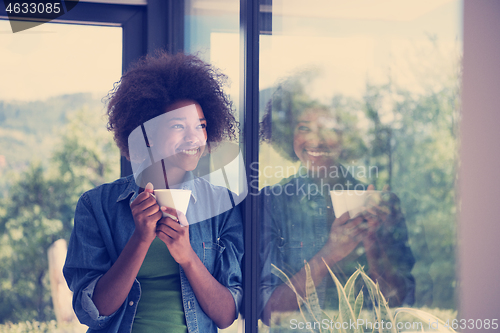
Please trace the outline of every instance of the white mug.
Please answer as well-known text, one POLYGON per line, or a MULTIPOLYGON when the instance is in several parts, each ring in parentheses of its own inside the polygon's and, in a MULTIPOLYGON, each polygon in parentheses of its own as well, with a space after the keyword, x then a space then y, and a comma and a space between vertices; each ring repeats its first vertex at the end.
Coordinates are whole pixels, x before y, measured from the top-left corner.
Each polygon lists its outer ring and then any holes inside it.
MULTIPOLYGON (((152 195, 156 200, 159 205, 175 209, 182 212, 185 216, 188 207, 191 194, 191 190, 175 189, 156 189, 152 195)), ((172 215, 162 211, 164 217, 169 217, 178 222, 178 218, 172 215)))
POLYGON ((366 204, 369 197, 381 191, 369 190, 334 190, 330 192, 333 207, 335 215, 337 218, 346 212, 349 212, 350 218, 352 218, 361 213, 366 204))

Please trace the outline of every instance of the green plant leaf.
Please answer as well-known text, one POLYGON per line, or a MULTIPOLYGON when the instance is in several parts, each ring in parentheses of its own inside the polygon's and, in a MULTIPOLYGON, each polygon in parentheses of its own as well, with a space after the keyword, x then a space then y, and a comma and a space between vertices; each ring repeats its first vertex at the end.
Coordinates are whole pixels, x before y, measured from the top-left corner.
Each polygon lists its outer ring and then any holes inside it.
POLYGON ((364 272, 361 267, 357 269, 360 270, 360 274, 364 281, 368 291, 371 300, 375 311, 376 317, 378 320, 380 317, 380 302, 378 294, 378 290, 376 285, 370 277, 365 273, 364 272))
MULTIPOLYGON (((296 290, 294 286, 291 281, 285 273, 276 266, 273 264, 271 264, 271 273, 275 275, 281 279, 283 283, 284 283, 295 293, 299 310, 304 320, 307 322, 313 321, 312 315, 312 311, 309 305, 300 295, 296 290), (305 305, 308 311, 306 312, 303 311, 302 305, 305 305)), ((315 332, 311 330, 313 333, 315 332)))
POLYGON ((350 277, 346 283, 345 287, 346 293, 348 296, 349 304, 350 304, 353 309, 355 305, 355 298, 354 292, 355 294, 355 287, 354 289, 355 282, 360 273, 360 269, 357 269, 350 277))
MULTIPOLYGON (((345 322, 350 324, 351 320, 355 322, 355 317, 353 309, 349 303, 346 293, 344 288, 333 272, 323 258, 323 262, 324 262, 330 274, 336 285, 339 297, 339 321, 343 323, 345 322)), ((350 333, 363 333, 361 328, 356 327, 352 330, 349 324, 347 329, 342 328, 341 332, 350 333)))
POLYGON ((360 316, 363 305, 364 298, 362 290, 361 289, 355 301, 354 307, 354 311, 355 319, 357 320, 360 316))
POLYGON ((283 283, 287 284, 288 288, 289 286, 295 294, 299 303, 300 307, 300 303, 304 302, 303 298, 298 294, 295 288, 286 274, 276 266, 273 264, 271 264, 271 273, 275 275, 282 280, 283 283))
MULTIPOLYGON (((380 289, 379 285, 372 280, 360 267, 360 273, 366 285, 370 295, 374 308, 376 316, 376 320, 380 322, 383 320, 392 322, 391 333, 397 333, 396 324, 393 316, 387 302, 380 289)), ((380 327, 378 332, 382 333, 382 328, 380 327)))
POLYGON ((396 333, 398 333, 396 327, 396 323, 389 306, 388 307, 388 303, 385 298, 380 289, 380 287, 378 283, 377 282, 377 286, 378 294, 379 294, 382 306, 382 311, 384 314, 387 321, 388 318, 392 324, 391 332, 396 333))
MULTIPOLYGON (((401 313, 406 313, 410 314, 424 322, 433 322, 437 321, 438 325, 437 329, 433 329, 434 332, 450 332, 455 333, 457 332, 450 327, 445 327, 446 323, 442 320, 435 316, 425 311, 411 308, 400 308, 395 310, 395 314, 394 319, 398 318, 396 317, 401 313)), ((424 333, 423 325, 422 325, 421 329, 424 333)))
MULTIPOLYGON (((310 310, 315 322, 321 322, 322 318, 322 311, 320 307, 318 298, 315 286, 311 274, 310 266, 305 260, 306 282, 306 297, 310 310)), ((318 331, 322 332, 321 327, 318 331)))

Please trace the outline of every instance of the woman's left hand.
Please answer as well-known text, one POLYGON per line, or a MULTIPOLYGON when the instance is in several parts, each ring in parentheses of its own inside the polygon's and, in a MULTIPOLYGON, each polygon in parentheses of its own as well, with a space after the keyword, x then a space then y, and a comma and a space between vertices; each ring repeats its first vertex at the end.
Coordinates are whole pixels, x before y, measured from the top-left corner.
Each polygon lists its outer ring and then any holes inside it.
MULTIPOLYGON (((394 214, 392 204, 392 197, 385 187, 382 192, 375 193, 374 197, 369 199, 368 204, 363 214, 364 217, 367 222, 367 239, 365 239, 365 246, 369 244, 377 241, 377 230, 384 227, 387 228, 397 222, 391 218, 394 214)), ((374 186, 370 184, 367 189, 369 191, 375 190, 374 186)))
MULTIPOLYGON (((400 306, 404 299, 408 291, 404 276, 400 272, 398 264, 391 260, 388 252, 395 249, 390 245, 394 243, 393 233, 398 224, 403 220, 399 200, 393 193, 389 192, 386 186, 383 191, 374 193, 369 199, 364 212, 362 213, 368 225, 367 234, 363 241, 364 246, 368 263, 368 274, 374 281, 378 281, 382 292, 385 296, 391 306, 400 306)), ((370 184, 367 190, 374 190, 374 186, 370 184)))
POLYGON ((233 323, 236 313, 236 309, 234 300, 228 288, 227 288, 215 279, 204 265, 192 248, 189 239, 189 224, 184 214, 171 208, 165 207, 161 207, 162 211, 169 214, 178 219, 178 221, 169 217, 163 217, 157 224, 157 235, 167 246, 174 260, 182 267, 187 278, 203 311, 214 321, 219 328, 226 328, 233 323))
POLYGON ((169 207, 161 207, 161 210, 173 216, 177 217, 178 221, 176 221, 169 217, 164 217, 159 220, 157 224, 156 231, 157 236, 166 244, 172 256, 176 262, 182 266, 191 262, 196 255, 191 246, 189 238, 189 224, 184 214, 181 212, 169 207))

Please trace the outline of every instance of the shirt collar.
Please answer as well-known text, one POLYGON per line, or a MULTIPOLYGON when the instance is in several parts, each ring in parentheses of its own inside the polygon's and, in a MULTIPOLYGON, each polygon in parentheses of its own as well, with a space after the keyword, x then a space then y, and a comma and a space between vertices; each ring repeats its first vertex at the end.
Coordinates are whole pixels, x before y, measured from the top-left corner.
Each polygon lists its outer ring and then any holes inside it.
POLYGON ((126 177, 126 179, 128 184, 125 189, 120 195, 117 200, 117 202, 121 201, 127 198, 132 194, 130 201, 131 203, 137 196, 139 191, 139 187, 138 186, 135 182, 133 175, 130 175, 126 177))
POLYGON ((184 177, 183 181, 178 188, 185 190, 191 190, 191 196, 193 200, 194 203, 198 202, 197 201, 196 186, 195 182, 199 182, 200 180, 194 177, 193 173, 191 171, 187 171, 184 177))

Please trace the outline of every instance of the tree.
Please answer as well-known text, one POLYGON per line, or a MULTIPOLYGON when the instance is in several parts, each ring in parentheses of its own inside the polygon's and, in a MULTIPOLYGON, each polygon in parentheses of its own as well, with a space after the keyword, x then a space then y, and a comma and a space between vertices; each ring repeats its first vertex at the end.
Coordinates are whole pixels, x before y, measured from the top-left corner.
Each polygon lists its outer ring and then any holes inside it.
POLYGON ((425 93, 416 94, 387 85, 381 86, 368 86, 364 98, 366 115, 370 122, 368 136, 370 143, 369 153, 365 161, 366 165, 377 165, 381 176, 374 181, 379 189, 388 183, 401 200, 409 231, 410 244, 417 261, 413 273, 417 281, 417 305, 435 306, 445 308, 456 308, 455 292, 456 280, 455 258, 456 240, 456 180, 458 157, 458 142, 457 127, 459 112, 459 86, 445 86, 436 90, 429 90, 425 93))
POLYGON ((47 167, 33 161, 26 171, 14 176, 9 187, 8 196, 2 199, 0 207, 0 254, 1 258, 0 273, 0 322, 10 321, 15 322, 34 319, 44 321, 54 318, 50 296, 50 288, 48 278, 47 250, 54 241, 61 238, 68 240, 73 226, 73 216, 77 200, 83 192, 108 180, 117 179, 119 166, 119 153, 96 111, 81 110, 69 116, 67 124, 59 132, 59 143, 54 151, 47 167))

